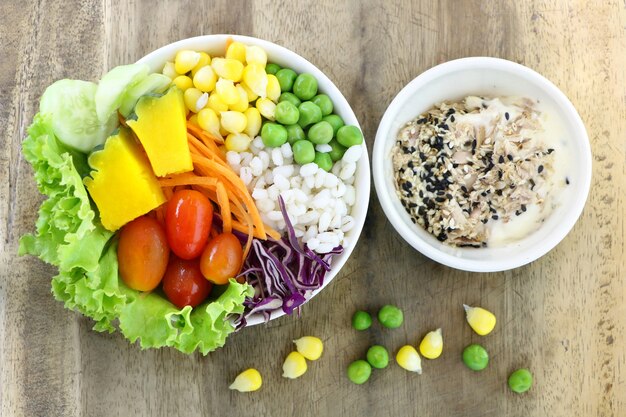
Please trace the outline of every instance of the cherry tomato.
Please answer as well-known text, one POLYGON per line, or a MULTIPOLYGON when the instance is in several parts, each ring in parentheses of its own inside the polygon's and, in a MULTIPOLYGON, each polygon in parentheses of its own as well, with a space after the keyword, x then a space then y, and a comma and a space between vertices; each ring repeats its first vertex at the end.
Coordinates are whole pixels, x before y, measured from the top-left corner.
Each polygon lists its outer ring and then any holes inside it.
POLYGON ((212 288, 212 284, 205 279, 202 274, 200 269, 198 260, 184 260, 172 255, 163 279, 163 290, 170 301, 180 309, 188 305, 194 307, 198 305, 207 298, 212 288))
POLYGON ((165 223, 166 229, 167 240, 172 251, 178 256, 183 259, 193 259, 199 256, 202 252, 208 239, 212 224, 213 208, 210 202, 204 195, 197 191, 193 190, 181 190, 174 193, 167 206, 165 223))
POLYGON ((209 241, 200 259, 200 268, 205 278, 214 283, 219 285, 228 283, 228 278, 234 278, 239 272, 242 264, 243 252, 242 246, 237 237, 230 233, 222 233, 209 241))
POLYGON ((154 218, 143 216, 128 223, 121 229, 117 251, 120 275, 125 284, 130 288, 141 291, 150 291, 158 286, 166 270, 170 253, 165 232, 162 227, 154 218))

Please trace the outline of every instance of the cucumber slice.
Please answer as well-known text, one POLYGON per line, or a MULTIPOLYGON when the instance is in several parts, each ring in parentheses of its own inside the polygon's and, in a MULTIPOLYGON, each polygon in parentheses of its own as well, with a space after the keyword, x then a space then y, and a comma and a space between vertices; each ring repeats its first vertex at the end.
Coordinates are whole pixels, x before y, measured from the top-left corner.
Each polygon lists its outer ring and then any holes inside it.
POLYGON ((163 74, 153 73, 148 76, 129 89, 123 97, 121 106, 119 108, 120 113, 125 117, 129 116, 133 110, 137 102, 141 96, 152 93, 161 93, 170 85, 171 79, 163 74))
POLYGON ((142 64, 130 64, 116 67, 103 76, 98 85, 95 95, 96 111, 98 119, 103 122, 107 121, 111 115, 120 107, 124 95, 128 89, 136 84, 146 77, 149 70, 147 66, 142 64))
POLYGON ((89 152, 96 146, 102 144, 117 126, 118 121, 114 114, 102 124, 97 117, 95 105, 96 84, 84 81, 64 79, 56 82, 49 86, 41 97, 40 106, 40 112, 51 114, 52 126, 54 133, 61 142, 69 147, 85 153, 89 152))

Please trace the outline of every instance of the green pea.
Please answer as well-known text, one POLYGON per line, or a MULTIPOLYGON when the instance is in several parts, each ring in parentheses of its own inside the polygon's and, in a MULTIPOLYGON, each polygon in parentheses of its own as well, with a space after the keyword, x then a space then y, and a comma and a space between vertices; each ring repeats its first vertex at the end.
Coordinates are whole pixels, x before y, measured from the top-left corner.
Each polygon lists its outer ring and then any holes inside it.
POLYGON ((359 330, 365 330, 370 327, 372 323, 372 319, 370 314, 364 311, 359 310, 354 313, 352 317, 352 325, 354 329, 359 330))
POLYGON ((401 326, 403 322, 403 312, 398 307, 391 305, 385 305, 379 310, 378 315, 378 319, 383 326, 387 328, 397 328, 401 326))
POLYGON ((288 134, 288 141, 291 145, 292 144, 297 141, 306 139, 306 136, 304 130, 297 124, 293 124, 291 125, 285 126, 286 129, 288 134))
POLYGON ((335 114, 329 114, 331 115, 324 116, 322 120, 326 121, 332 125, 333 127, 334 136, 336 136, 339 129, 344 126, 344 122, 342 118, 339 116, 335 114))
POLYGON ((307 134, 309 140, 315 144, 327 144, 332 140, 333 134, 332 126, 328 122, 320 121, 310 127, 307 134))
POLYGON ((294 70, 287 68, 283 68, 275 74, 279 82, 282 92, 286 92, 291 91, 295 81, 298 76, 294 70))
POLYGON ((319 167, 320 168, 328 172, 332 169, 333 163, 328 153, 324 153, 316 152, 315 155, 314 161, 319 167))
POLYGON ((312 143, 307 140, 299 140, 292 144, 292 150, 295 162, 300 165, 304 165, 313 162, 315 158, 315 150, 312 143))
POLYGON ((469 345, 463 350, 462 357, 464 364, 470 369, 475 371, 479 371, 484 369, 488 366, 489 358, 487 351, 480 345, 474 344, 469 345))
POLYGON ((523 368, 515 371, 509 376, 508 383, 509 388, 514 392, 518 393, 522 393, 527 391, 531 388, 533 381, 532 375, 528 369, 523 368))
POLYGON ((322 117, 321 111, 319 107, 313 103, 309 101, 304 101, 298 108, 300 116, 298 123, 303 128, 311 124, 321 121, 322 117))
POLYGON ((297 76, 297 77, 293 83, 293 92, 296 96, 302 100, 310 100, 316 95, 318 90, 318 86, 317 81, 314 76, 310 74, 305 73, 297 76))
POLYGON ((284 101, 278 103, 275 110, 275 120, 284 125, 292 125, 298 122, 299 118, 299 111, 295 105, 288 101, 284 101))
POLYGON ((290 92, 283 92, 279 97, 279 102, 288 101, 295 105, 297 108, 302 103, 300 99, 290 92))
POLYGON ((329 143, 332 149, 329 153, 330 156, 332 161, 335 162, 342 159, 343 156, 347 149, 345 147, 338 143, 336 139, 332 139, 329 143))
POLYGON ((387 367, 389 360, 389 356, 388 352, 384 346, 378 345, 372 345, 368 350, 366 356, 367 360, 372 367, 379 369, 383 369, 387 367))
POLYGON ((268 63, 265 68, 266 73, 276 75, 277 72, 281 69, 279 65, 272 63, 268 63))
POLYGON ((349 365, 347 369, 347 374, 350 381, 354 383, 359 385, 364 383, 368 380, 371 375, 372 369, 369 363, 364 360, 356 360, 349 365))
POLYGON ((261 137, 264 144, 268 147, 279 147, 287 141, 288 136, 287 131, 285 127, 279 124, 275 123, 268 122, 263 125, 261 132, 261 137))
POLYGON ((337 135, 337 139, 339 143, 347 148, 352 146, 361 144, 363 141, 363 136, 360 130, 355 126, 343 126, 338 130, 337 135))
POLYGON ((310 100, 314 103, 321 109, 323 117, 331 114, 333 110, 333 104, 330 98, 325 94, 319 94, 314 97, 310 100))

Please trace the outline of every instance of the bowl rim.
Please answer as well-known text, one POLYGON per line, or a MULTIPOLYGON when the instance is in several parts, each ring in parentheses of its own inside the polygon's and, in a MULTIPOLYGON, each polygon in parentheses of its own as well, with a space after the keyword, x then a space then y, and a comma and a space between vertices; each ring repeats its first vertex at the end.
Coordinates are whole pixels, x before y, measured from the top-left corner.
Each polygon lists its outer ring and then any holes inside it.
MULTIPOLYGON (((208 34, 182 39, 160 47, 150 52, 136 62, 148 64, 154 72, 157 61, 159 65, 164 65, 163 56, 173 56, 177 50, 188 48, 192 45, 208 42, 212 43, 225 42, 229 39, 242 42, 247 45, 256 45, 261 47, 266 51, 268 58, 273 54, 279 54, 288 61, 295 61, 297 66, 307 67, 306 71, 313 74, 321 85, 325 85, 323 92, 332 96, 335 109, 340 108, 342 117, 347 124, 355 125, 363 131, 351 106, 341 91, 325 73, 315 65, 297 53, 285 47, 263 39, 249 36, 232 34, 208 34), (326 90, 332 90, 331 94, 326 90)), ((356 224, 350 232, 350 238, 347 245, 342 253, 333 258, 331 269, 326 276, 324 282, 320 288, 312 292, 305 303, 307 303, 326 287, 338 274, 348 260, 357 244, 366 220, 369 203, 371 184, 371 172, 365 136, 364 138, 361 157, 357 163, 357 170, 355 174, 355 180, 358 184, 355 203, 352 209, 359 206, 360 214, 358 218, 353 215, 356 224)), ((252 326, 267 322, 261 314, 257 313, 246 320, 246 327, 252 326)), ((273 320, 285 315, 281 308, 271 312, 269 320, 273 320)))
POLYGON ((377 196, 385 214, 396 231, 414 248, 434 261, 453 268, 473 272, 495 272, 509 270, 523 266, 543 256, 559 244, 571 230, 582 213, 590 190, 592 171, 592 153, 588 135, 582 119, 569 99, 559 88, 541 74, 523 65, 505 59, 481 56, 456 59, 439 64, 421 73, 400 90, 387 108, 379 124, 374 142, 372 160, 372 172, 377 196), (525 79, 542 89, 568 117, 569 122, 578 133, 577 145, 582 148, 584 162, 579 189, 579 196, 566 212, 561 226, 533 251, 525 256, 520 256, 511 261, 507 259, 481 260, 462 259, 454 255, 443 252, 429 244, 405 226, 392 202, 396 195, 392 197, 386 188, 384 174, 385 146, 391 137, 390 132, 399 108, 404 105, 405 101, 430 82, 444 75, 456 72, 477 69, 486 69, 506 72, 525 79))

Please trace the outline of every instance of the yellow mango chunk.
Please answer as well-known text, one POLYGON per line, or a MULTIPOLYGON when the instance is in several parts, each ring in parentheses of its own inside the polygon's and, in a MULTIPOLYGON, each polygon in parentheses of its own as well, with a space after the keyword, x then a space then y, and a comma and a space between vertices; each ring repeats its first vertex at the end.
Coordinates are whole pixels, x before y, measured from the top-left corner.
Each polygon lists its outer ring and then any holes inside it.
POLYGON ((172 174, 186 172, 193 170, 193 166, 187 140, 186 119, 186 111, 182 91, 173 86, 167 93, 160 97, 152 96, 144 96, 140 98, 135 108, 136 120, 128 120, 127 124, 134 132, 143 146, 155 174, 160 177, 172 174))
POLYGON ((127 223, 161 205, 166 201, 156 177, 152 171, 150 164, 128 129, 120 127, 119 133, 108 138, 102 150, 91 153, 88 162, 93 169, 91 176, 84 179, 84 184, 99 210, 102 224, 108 230, 115 231, 127 223))

